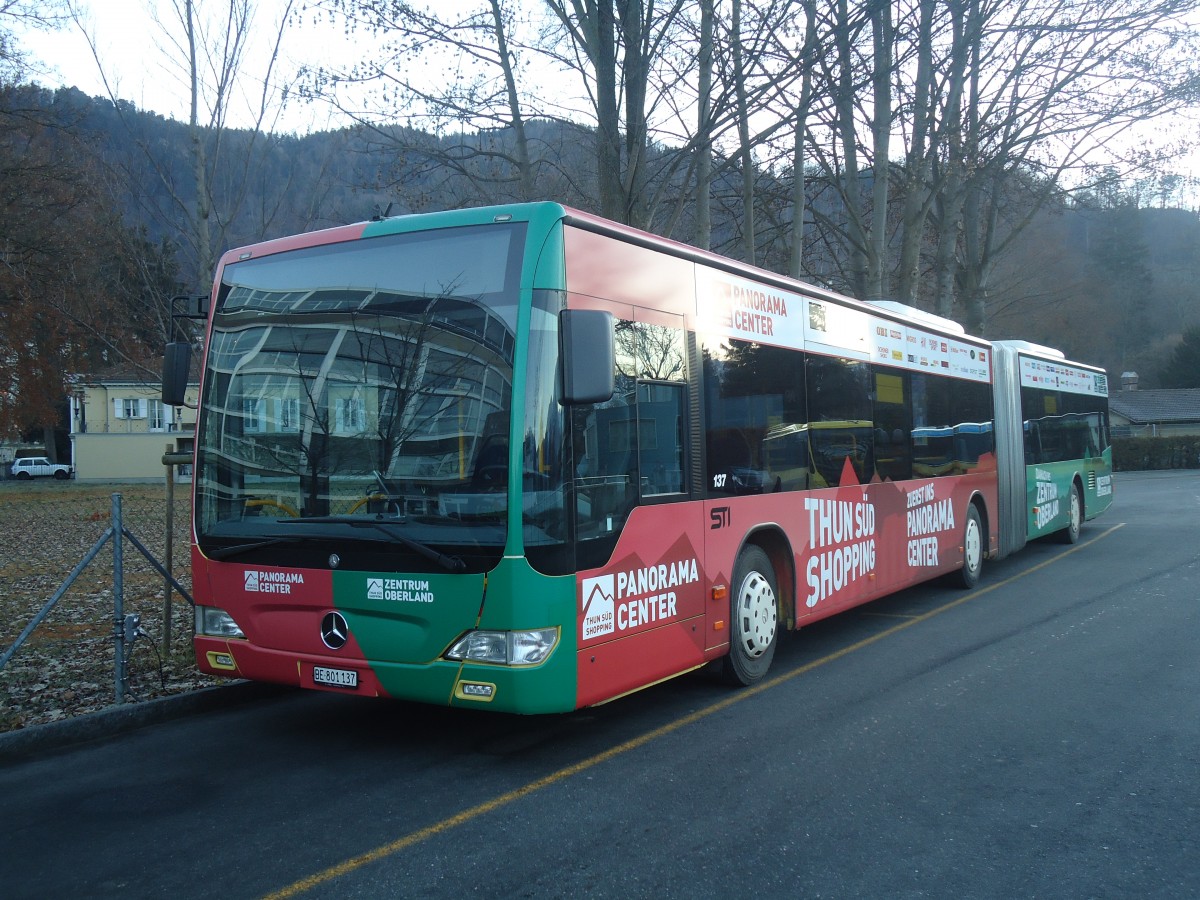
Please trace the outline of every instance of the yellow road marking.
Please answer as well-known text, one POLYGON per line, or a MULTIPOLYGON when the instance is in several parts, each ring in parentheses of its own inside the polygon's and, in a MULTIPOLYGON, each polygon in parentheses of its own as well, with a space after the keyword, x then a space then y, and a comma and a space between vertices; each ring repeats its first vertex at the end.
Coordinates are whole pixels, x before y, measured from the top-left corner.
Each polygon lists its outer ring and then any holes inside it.
POLYGON ((300 880, 266 896, 263 900, 280 900, 298 895, 487 814, 708 717, 900 632, 1018 580, 1109 536, 1126 523, 1119 523, 1092 539, 1077 545, 1005 580, 973 591, 928 612, 909 618, 885 630, 802 666, 741 690, 724 699, 546 776, 381 846, 300 880))

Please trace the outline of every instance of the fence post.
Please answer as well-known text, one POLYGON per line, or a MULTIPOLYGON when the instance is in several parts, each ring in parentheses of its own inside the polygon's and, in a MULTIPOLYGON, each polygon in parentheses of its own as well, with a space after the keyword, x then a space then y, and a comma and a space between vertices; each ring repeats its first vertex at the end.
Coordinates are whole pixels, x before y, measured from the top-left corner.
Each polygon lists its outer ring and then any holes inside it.
POLYGON ((125 630, 123 604, 123 531, 121 503, 121 494, 112 494, 113 567, 114 621, 115 662, 114 688, 116 704, 123 704, 126 692, 125 675, 125 630))
POLYGON ((164 578, 163 627, 162 650, 164 658, 169 655, 172 638, 172 588, 171 577, 174 571, 173 562, 174 492, 176 466, 192 462, 192 454, 176 452, 169 443, 162 458, 162 462, 166 468, 166 495, 167 515, 165 541, 165 568, 167 573, 164 578))
MULTIPOLYGON (((174 477, 175 467, 168 458, 173 449, 171 444, 167 444, 163 460, 166 470, 166 501, 165 566, 168 572, 173 574, 174 477)), ((170 577, 164 577, 164 584, 162 647, 162 654, 165 659, 169 656, 172 640, 172 587, 170 577)))

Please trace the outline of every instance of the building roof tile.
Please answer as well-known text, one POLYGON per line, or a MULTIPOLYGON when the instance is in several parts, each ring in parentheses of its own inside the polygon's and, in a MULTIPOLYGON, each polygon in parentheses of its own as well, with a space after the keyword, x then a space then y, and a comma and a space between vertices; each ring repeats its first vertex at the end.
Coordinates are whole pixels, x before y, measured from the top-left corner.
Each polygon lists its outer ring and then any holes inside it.
POLYGON ((1200 422, 1200 389, 1163 389, 1159 390, 1116 391, 1109 397, 1110 409, 1135 424, 1176 423, 1200 422))

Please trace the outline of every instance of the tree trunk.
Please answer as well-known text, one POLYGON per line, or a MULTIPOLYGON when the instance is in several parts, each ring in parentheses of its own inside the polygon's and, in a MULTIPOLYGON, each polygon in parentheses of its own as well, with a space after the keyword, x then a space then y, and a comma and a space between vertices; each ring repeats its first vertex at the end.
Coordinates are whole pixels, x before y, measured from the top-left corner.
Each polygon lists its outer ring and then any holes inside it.
POLYGON ((918 304, 918 289, 920 281, 920 257, 928 219, 932 172, 929 150, 932 127, 931 121, 933 64, 932 55, 933 17, 936 0, 920 0, 917 42, 917 62, 912 113, 912 136, 906 158, 904 196, 900 224, 901 234, 898 270, 898 300, 914 307, 918 304))
POLYGON ((199 278, 211 277, 215 266, 211 242, 209 193, 207 177, 208 166, 203 134, 199 124, 198 108, 200 87, 199 83, 193 0, 187 0, 185 9, 189 58, 190 84, 190 107, 189 126, 193 172, 196 184, 196 197, 193 230, 197 256, 197 274, 199 278))
POLYGON ((518 90, 507 40, 507 35, 499 0, 491 0, 490 4, 495 28, 498 55, 503 75, 512 126, 516 140, 520 195, 522 200, 531 200, 535 198, 534 178, 523 116, 521 109, 518 90))
POLYGON ((733 56, 739 142, 739 153, 741 160, 741 199, 743 254, 747 263, 754 264, 756 260, 754 166, 749 130, 749 110, 747 101, 745 63, 741 37, 741 25, 742 9, 741 0, 732 0, 731 42, 733 56))
POLYGON ((712 69, 714 20, 714 0, 700 0, 701 23, 698 62, 699 66, 696 168, 696 223, 695 246, 707 250, 711 248, 711 175, 712 171, 711 114, 712 69))
POLYGON ((642 0, 624 0, 616 4, 619 14, 621 38, 625 50, 623 72, 625 107, 625 168, 622 184, 624 212, 622 221, 640 227, 647 227, 646 164, 647 138, 646 105, 650 62, 646 55, 649 26, 642 0))
POLYGON ((871 228, 867 254, 868 268, 867 299, 883 299, 889 295, 888 234, 887 219, 889 194, 890 162, 889 158, 892 112, 891 84, 894 31, 891 15, 891 0, 874 0, 872 23, 874 52, 873 57, 873 172, 871 228))
POLYGON ((847 0, 838 0, 836 32, 838 86, 835 107, 837 134, 842 153, 842 168, 840 189, 846 212, 846 237, 848 244, 847 276, 850 292, 859 299, 864 299, 867 292, 867 257, 866 234, 863 226, 857 139, 854 116, 854 55, 852 51, 851 30, 847 0))
POLYGON ((597 142, 597 171, 599 198, 602 216, 624 222, 626 212, 621 180, 621 148, 615 46, 615 23, 611 3, 600 0, 595 5, 593 14, 584 27, 588 29, 589 50, 596 74, 597 142))
POLYGON ((806 210, 805 146, 807 141, 808 118, 812 100, 813 86, 812 71, 817 50, 817 32, 815 0, 803 0, 802 5, 806 19, 805 37, 800 60, 802 71, 800 98, 794 110, 795 120, 793 134, 793 178, 791 204, 790 249, 788 273, 795 278, 800 278, 803 272, 804 231, 806 210))

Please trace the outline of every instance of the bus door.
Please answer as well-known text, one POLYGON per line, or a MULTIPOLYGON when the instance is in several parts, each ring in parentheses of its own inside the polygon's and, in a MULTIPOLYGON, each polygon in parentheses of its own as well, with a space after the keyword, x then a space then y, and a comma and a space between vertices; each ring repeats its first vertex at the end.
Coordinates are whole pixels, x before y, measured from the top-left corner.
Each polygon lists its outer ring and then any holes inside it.
POLYGON ((616 393, 611 401, 575 411, 572 426, 576 468, 575 488, 576 550, 579 563, 581 616, 579 680, 580 704, 594 703, 702 664, 705 627, 702 504, 690 503, 689 405, 682 331, 644 323, 618 323, 616 393))

